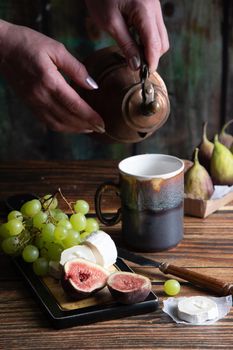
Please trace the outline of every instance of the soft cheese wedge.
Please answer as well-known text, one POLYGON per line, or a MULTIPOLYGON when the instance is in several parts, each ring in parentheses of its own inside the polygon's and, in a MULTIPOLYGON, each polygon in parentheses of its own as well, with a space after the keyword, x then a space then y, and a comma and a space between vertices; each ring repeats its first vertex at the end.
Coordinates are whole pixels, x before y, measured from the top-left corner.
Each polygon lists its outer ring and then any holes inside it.
POLYGON ((60 263, 63 267, 67 261, 74 259, 81 258, 92 262, 97 263, 95 256, 93 253, 91 248, 86 245, 79 245, 66 249, 61 253, 60 263))
POLYGON ((195 296, 191 297, 186 297, 178 302, 177 309, 177 313, 179 318, 186 321, 190 323, 200 323, 204 322, 208 320, 212 320, 218 317, 218 308, 216 303, 211 299, 207 297, 199 296, 195 296))
POLYGON ((110 236, 105 232, 100 230, 94 232, 88 237, 84 243, 84 246, 91 248, 93 254, 94 254, 96 261, 96 263, 106 268, 110 267, 111 266, 116 262, 117 256, 117 250, 114 242, 110 236))

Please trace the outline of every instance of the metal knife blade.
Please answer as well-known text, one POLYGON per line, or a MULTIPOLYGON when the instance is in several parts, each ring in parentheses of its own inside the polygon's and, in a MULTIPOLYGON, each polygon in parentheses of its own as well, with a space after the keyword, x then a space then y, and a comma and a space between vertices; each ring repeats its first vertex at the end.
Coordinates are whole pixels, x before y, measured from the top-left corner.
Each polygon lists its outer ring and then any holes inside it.
POLYGON ((159 268, 161 264, 160 262, 150 259, 138 254, 136 254, 126 249, 119 247, 117 247, 118 255, 118 256, 122 258, 130 261, 142 266, 153 266, 157 268, 159 268))

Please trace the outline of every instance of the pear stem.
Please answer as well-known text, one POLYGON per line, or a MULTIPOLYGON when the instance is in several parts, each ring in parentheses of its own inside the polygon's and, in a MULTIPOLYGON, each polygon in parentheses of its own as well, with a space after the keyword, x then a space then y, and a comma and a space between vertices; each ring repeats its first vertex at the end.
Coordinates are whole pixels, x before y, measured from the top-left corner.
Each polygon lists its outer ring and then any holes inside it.
POLYGON ((202 137, 203 135, 203 140, 208 140, 207 137, 207 130, 206 132, 207 128, 207 124, 209 123, 205 122, 203 124, 203 133, 202 137))
POLYGON ((221 134, 223 134, 228 126, 233 122, 233 119, 230 120, 226 123, 224 124, 222 130, 221 129, 221 134))

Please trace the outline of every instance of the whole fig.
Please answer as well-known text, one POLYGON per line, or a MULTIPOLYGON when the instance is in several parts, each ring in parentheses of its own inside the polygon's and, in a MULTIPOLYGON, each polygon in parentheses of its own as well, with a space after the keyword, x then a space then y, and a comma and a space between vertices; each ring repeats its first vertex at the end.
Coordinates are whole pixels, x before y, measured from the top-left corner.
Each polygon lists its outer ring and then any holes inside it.
POLYGON ((233 185, 233 155, 229 149, 221 143, 218 140, 218 135, 215 136, 214 145, 214 149, 213 154, 211 158, 211 176, 213 180, 214 184, 223 185, 233 185))
POLYGON ((143 301, 147 298, 151 290, 151 284, 150 280, 146 277, 135 273, 127 272, 122 272, 118 271, 110 275, 107 281, 107 285, 110 292, 115 300, 121 303, 126 304, 131 304, 143 301))
POLYGON ((214 191, 214 188, 212 180, 209 174, 205 168, 199 163, 198 156, 199 149, 197 148, 195 149, 194 164, 187 171, 184 176, 184 190, 185 194, 195 199, 201 199, 206 200, 210 198, 214 191))
POLYGON ((63 267, 63 274, 61 279, 61 283, 63 288, 67 295, 76 300, 79 300, 85 298, 101 289, 106 286, 107 280, 110 272, 99 265, 81 258, 77 258, 66 262, 63 267))
POLYGON ((230 149, 233 143, 233 136, 230 134, 225 132, 226 129, 231 123, 232 125, 233 119, 232 119, 229 121, 223 126, 221 131, 219 135, 219 142, 223 144, 225 146, 230 149))
POLYGON ((214 145, 207 137, 207 122, 204 122, 203 125, 202 134, 202 138, 201 142, 198 147, 199 149, 199 160, 200 164, 204 166, 209 173, 210 169, 210 161, 212 154, 214 146, 214 145))

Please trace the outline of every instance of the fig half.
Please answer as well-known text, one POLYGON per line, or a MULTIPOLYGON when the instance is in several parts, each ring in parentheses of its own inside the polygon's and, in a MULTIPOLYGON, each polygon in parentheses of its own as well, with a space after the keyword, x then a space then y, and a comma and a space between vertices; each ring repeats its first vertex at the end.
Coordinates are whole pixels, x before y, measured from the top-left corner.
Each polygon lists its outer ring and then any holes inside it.
POLYGON ((147 298, 151 290, 151 284, 150 280, 146 277, 141 275, 129 272, 119 272, 114 273, 110 275, 107 281, 107 285, 110 292, 113 298, 117 301, 124 304, 131 304, 143 301, 147 298))
POLYGON ((78 300, 85 298, 101 289, 106 286, 106 283, 110 272, 99 265, 81 258, 77 258, 66 262, 63 268, 63 273, 61 281, 62 286, 65 292, 73 299, 78 300))

